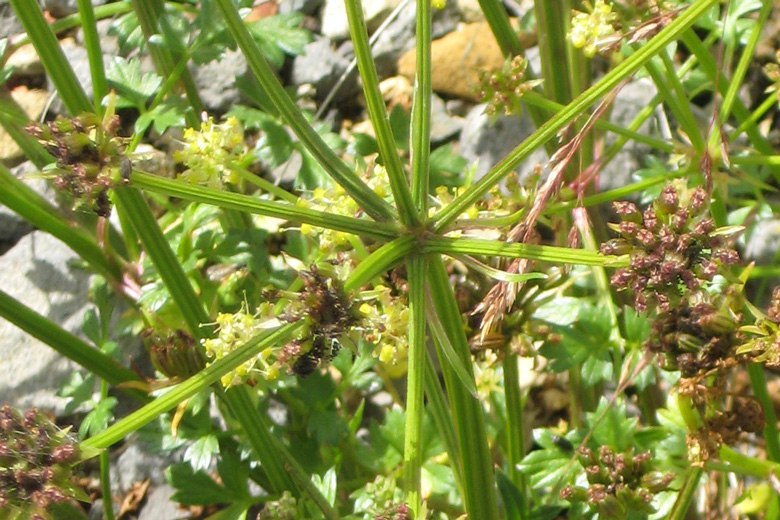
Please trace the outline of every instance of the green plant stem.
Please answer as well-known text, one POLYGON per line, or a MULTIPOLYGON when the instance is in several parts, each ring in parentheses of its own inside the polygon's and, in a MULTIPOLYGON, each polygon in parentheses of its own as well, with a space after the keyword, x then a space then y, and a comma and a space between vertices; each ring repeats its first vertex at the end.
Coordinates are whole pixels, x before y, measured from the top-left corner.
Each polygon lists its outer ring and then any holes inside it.
MULTIPOLYGON (((105 449, 118 442, 127 435, 139 429, 153 420, 161 414, 171 410, 183 401, 200 391, 218 382, 223 375, 234 369, 266 348, 283 343, 292 339, 303 326, 303 322, 296 322, 262 333, 226 356, 216 361, 148 404, 125 417, 98 434, 82 442, 83 446, 100 449, 105 449)), ((254 432, 246 432, 248 437, 254 432)))
POLYGON ((103 61, 103 57, 96 25, 96 17, 92 4, 90 0, 77 0, 78 9, 81 16, 83 35, 84 33, 84 44, 87 51, 92 83, 94 103, 94 107, 97 114, 102 114, 102 109, 101 104, 102 100, 108 93, 108 88, 103 61))
MULTIPOLYGON (((101 491, 103 499, 104 520, 115 520, 113 504, 113 499, 111 490, 110 471, 110 463, 108 449, 100 452, 99 459, 100 473, 101 491)), ((107 398, 108 387, 105 381, 101 381, 101 401, 107 398)))
POLYGON ((525 494, 525 486, 524 477, 517 467, 525 454, 525 439, 523 413, 523 407, 524 401, 522 397, 518 364, 518 356, 514 354, 508 354, 502 364, 504 383, 504 390, 506 402, 506 439, 507 443, 506 462, 509 475, 513 483, 525 494))
POLYGON ((461 238, 441 237, 427 237, 422 244, 422 250, 427 253, 440 253, 448 255, 467 254, 472 254, 503 257, 508 258, 523 258, 548 262, 569 264, 619 267, 628 265, 628 257, 607 257, 595 251, 518 243, 509 243, 497 241, 461 238))
POLYGON ((669 520, 684 520, 692 502, 700 479, 703 473, 702 468, 695 466, 689 466, 685 478, 683 485, 677 496, 677 498, 667 518, 669 520))
POLYGON ((718 0, 698 0, 648 42, 608 73, 599 81, 575 99, 549 120, 494 167, 481 179, 437 214, 434 219, 433 232, 440 232, 468 208, 483 196, 533 151, 553 137, 567 124, 584 113, 592 104, 605 95, 646 63, 653 56, 664 49, 668 44, 682 33, 718 0))
POLYGON ((258 175, 254 174, 242 166, 232 161, 229 165, 231 170, 236 172, 244 180, 279 199, 292 204, 297 204, 299 198, 287 191, 258 175))
POLYGON ((747 368, 754 396, 761 402, 764 412, 765 425, 763 433, 767 448, 769 459, 780 464, 780 433, 778 429, 774 406, 767 388, 763 365, 756 363, 748 363, 747 368))
POLYGON ((434 364, 430 349, 426 357, 425 394, 427 401, 427 408, 430 412, 434 423, 449 456, 449 460, 459 492, 463 495, 463 474, 457 449, 458 445, 455 431, 443 391, 434 364))
POLYGON ((300 223, 347 232, 377 239, 394 238, 397 234, 397 226, 393 224, 368 221, 314 210, 276 201, 265 201, 246 195, 202 187, 145 173, 134 171, 131 177, 132 185, 143 190, 217 206, 223 208, 253 213, 300 223))
POLYGON ((543 0, 534 0, 534 9, 537 20, 539 45, 542 68, 543 89, 547 98, 561 104, 568 103, 572 97, 569 69, 569 55, 567 51, 566 27, 572 7, 570 0, 551 2, 543 0))
POLYGON ((771 461, 767 461, 745 455, 736 451, 728 445, 722 445, 719 450, 718 458, 723 462, 728 463, 728 471, 743 475, 767 479, 772 472, 776 475, 780 474, 780 464, 771 461))
POLYGON ((92 110, 92 105, 78 81, 55 36, 45 19, 37 1, 29 0, 10 0, 10 3, 28 35, 49 77, 56 88, 59 95, 70 114, 75 116, 92 110))
POLYGON ((0 124, 7 133, 20 148, 28 159, 39 168, 51 163, 54 159, 37 140, 25 131, 25 127, 30 121, 28 116, 23 110, 13 99, 3 85, 0 89, 0 124))
POLYGON ((403 236, 385 244, 376 250, 366 259, 358 264, 358 266, 351 272, 344 285, 345 291, 353 291, 357 290, 401 262, 403 258, 411 254, 416 248, 417 244, 415 238, 411 236, 403 236))
POLYGON ((281 117, 291 128, 305 147, 332 178, 375 220, 388 220, 393 221, 398 218, 395 209, 371 190, 345 162, 337 156, 311 126, 286 92, 262 55, 256 43, 245 26, 231 0, 215 0, 234 39, 243 52, 251 68, 262 87, 264 92, 279 111, 281 117))
POLYGON ((379 83, 374 62, 368 40, 368 35, 360 0, 345 0, 346 10, 352 42, 354 47, 358 68, 362 81, 367 110, 375 132, 379 153, 387 172, 389 182, 401 221, 405 226, 414 227, 420 225, 420 217, 414 205, 405 172, 394 139, 383 97, 379 89, 379 83))
POLYGON ((768 111, 778 104, 777 93, 773 92, 761 103, 761 105, 752 112, 749 118, 745 119, 734 131, 729 134, 728 139, 733 142, 735 140, 749 127, 754 126, 761 118, 768 111))
POLYGON ((432 37, 432 23, 431 2, 419 1, 416 4, 417 15, 416 20, 416 69, 412 109, 411 132, 411 161, 412 165, 411 184, 411 194, 415 207, 424 222, 427 218, 427 203, 429 190, 430 160, 431 109, 432 87, 431 43, 432 37))
MULTIPOLYGON (((467 390, 442 353, 439 348, 438 353, 450 403, 453 420, 457 433, 460 463, 463 471, 463 498, 469 518, 480 519, 499 519, 494 477, 485 427, 483 412, 479 401, 467 390)), ((474 376, 467 339, 462 327, 462 321, 447 273, 441 258, 437 255, 431 255, 428 262, 428 282, 431 293, 437 296, 434 302, 437 314, 446 332, 451 345, 468 372, 472 382, 474 376)))
POLYGON ((426 257, 419 255, 412 255, 407 262, 409 289, 409 343, 408 358, 403 465, 404 486, 407 504, 411 507, 414 517, 418 517, 422 503, 421 488, 422 450, 422 421, 424 413, 424 396, 426 349, 425 324, 425 299, 426 257))

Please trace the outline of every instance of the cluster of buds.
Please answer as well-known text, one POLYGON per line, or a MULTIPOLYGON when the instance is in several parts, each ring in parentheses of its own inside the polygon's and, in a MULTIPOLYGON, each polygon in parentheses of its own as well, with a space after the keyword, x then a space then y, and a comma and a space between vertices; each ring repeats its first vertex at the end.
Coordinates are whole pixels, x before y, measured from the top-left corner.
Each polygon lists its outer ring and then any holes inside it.
POLYGON ((711 414, 704 419, 704 425, 696 431, 687 435, 687 442, 689 458, 693 464, 701 465, 711 458, 717 458, 720 446, 724 444, 733 445, 738 442, 742 433, 758 433, 762 431, 766 423, 763 407, 759 401, 753 397, 736 396, 733 400, 730 410, 722 411, 711 411, 711 414))
POLYGON ((119 117, 109 109, 103 119, 93 113, 85 113, 73 118, 58 117, 47 124, 29 123, 26 128, 27 132, 40 141, 49 153, 57 159, 56 165, 54 183, 58 189, 71 195, 77 208, 85 208, 105 218, 110 214, 111 206, 108 196, 108 190, 113 187, 128 162, 123 152, 126 140, 117 136, 120 123, 119 117))
POLYGON ((0 407, 0 512, 11 511, 14 518, 13 512, 22 513, 20 517, 38 520, 50 520, 50 506, 68 501, 79 493, 70 480, 74 466, 80 459, 79 448, 68 436, 66 431, 59 430, 40 410, 32 409, 22 414, 6 404, 0 407))
POLYGON ((355 492, 352 496, 355 500, 355 513, 362 513, 364 518, 372 518, 376 520, 410 520, 412 516, 409 506, 402 502, 403 493, 397 486, 396 478, 392 476, 378 475, 372 482, 368 482, 363 488, 355 492))
MULTIPOLYGON (((305 378, 322 365, 330 362, 343 345, 352 347, 353 341, 351 336, 362 321, 360 313, 345 292, 333 266, 312 264, 309 271, 298 271, 303 283, 301 293, 271 290, 266 293, 267 300, 280 299, 288 300, 283 320, 289 322, 303 321, 306 327, 299 337, 284 346, 270 346, 232 371, 222 376, 222 384, 227 387, 245 382, 253 384, 261 380, 271 381, 277 379, 283 370, 305 378)), ((245 306, 238 312, 220 314, 217 319, 217 336, 203 341, 208 358, 217 360, 226 356, 268 328, 279 324, 280 320, 275 317, 273 303, 266 302, 253 314, 249 313, 245 306)))
POLYGON ((764 66, 764 72, 772 84, 767 90, 776 92, 779 99, 780 99, 780 49, 776 54, 776 62, 769 63, 764 66))
POLYGON ((238 174, 230 168, 231 162, 241 162, 247 154, 242 125, 235 117, 229 117, 224 123, 216 124, 211 117, 202 123, 199 130, 188 128, 183 132, 184 147, 174 153, 175 160, 184 164, 187 169, 177 177, 193 184, 202 185, 216 189, 222 188, 225 183, 236 184, 239 180, 238 174))
POLYGON ((699 289, 703 281, 710 281, 717 273, 720 265, 733 265, 739 261, 738 253, 727 245, 726 237, 731 229, 715 229, 713 219, 701 216, 708 203, 705 190, 700 188, 680 193, 674 185, 667 185, 653 205, 640 212, 632 202, 614 202, 614 208, 623 222, 610 226, 622 236, 604 243, 600 251, 606 255, 630 254, 630 263, 628 267, 617 270, 610 281, 619 291, 630 290, 634 298, 634 305, 637 311, 643 312, 656 306, 665 313, 676 307, 691 292, 699 289))
POLYGON ((202 350, 198 346, 194 338, 187 331, 180 330, 164 335, 158 334, 152 329, 148 329, 142 333, 144 342, 154 367, 160 372, 168 377, 176 377, 185 379, 195 374, 205 367, 205 361, 202 350))
POLYGON ((485 72, 480 79, 481 86, 479 97, 481 102, 487 102, 486 112, 490 117, 494 117, 501 113, 508 115, 519 115, 522 111, 520 99, 525 92, 533 89, 536 85, 540 84, 541 80, 526 80, 525 75, 528 63, 524 56, 519 55, 505 61, 501 70, 489 74, 485 72))
POLYGON ((411 510, 407 504, 404 503, 396 505, 389 508, 385 511, 374 516, 374 520, 412 520, 412 514, 411 510))
POLYGON ((616 36, 615 24, 618 20, 617 13, 613 12, 611 4, 601 0, 596 0, 589 13, 573 11, 570 31, 568 37, 575 48, 583 49, 584 54, 588 57, 592 57, 599 51, 612 45, 616 36))
POLYGON ((766 315, 759 315, 756 324, 740 328, 741 332, 752 334, 754 337, 737 348, 737 355, 749 355, 754 362, 762 363, 771 368, 780 368, 780 287, 776 287, 773 292, 771 301, 766 315))
POLYGON ((674 478, 672 474, 662 474, 649 468, 651 456, 650 451, 637 454, 631 449, 621 453, 616 453, 607 446, 602 446, 597 453, 587 447, 581 447, 578 451, 578 460, 584 468, 589 485, 587 489, 576 486, 567 486, 561 490, 561 498, 573 502, 585 502, 604 519, 625 519, 628 513, 649 515, 655 511, 651 504, 654 495, 666 489, 674 478))
POLYGON ((737 333, 742 316, 729 306, 727 298, 711 296, 702 291, 696 293, 688 300, 682 301, 673 312, 659 312, 652 322, 651 333, 646 345, 649 350, 661 354, 664 370, 680 370, 683 377, 703 376, 717 369, 724 368, 728 360, 733 358, 738 340, 737 333), (718 305, 712 304, 714 300, 718 305))
POLYGON ((260 520, 295 520, 302 518, 300 508, 296 499, 289 491, 285 490, 281 496, 277 500, 266 502, 263 508, 256 519, 260 520))
MULTIPOLYGON (((363 212, 355 200, 350 197, 340 185, 336 184, 331 187, 318 187, 304 197, 299 198, 297 203, 299 207, 324 211, 338 215, 353 217, 360 217, 363 212)), ((350 235, 344 232, 312 226, 304 223, 301 227, 301 233, 306 236, 316 237, 319 250, 326 254, 331 253, 349 244, 350 235)), ((364 182, 380 197, 385 199, 390 196, 388 175, 386 169, 379 165, 373 165, 363 177, 364 182)))

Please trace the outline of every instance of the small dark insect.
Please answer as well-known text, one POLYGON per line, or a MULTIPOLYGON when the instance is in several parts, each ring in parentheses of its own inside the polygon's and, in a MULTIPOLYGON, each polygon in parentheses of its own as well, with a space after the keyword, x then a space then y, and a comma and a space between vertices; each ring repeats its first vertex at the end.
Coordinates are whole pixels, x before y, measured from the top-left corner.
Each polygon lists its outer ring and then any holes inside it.
POLYGON ((130 184, 130 177, 132 173, 132 164, 130 160, 127 156, 123 155, 119 159, 119 168, 120 174, 122 179, 125 184, 130 184))
POLYGON ((310 352, 300 356, 293 365, 292 370, 297 375, 304 378, 310 376, 317 368, 319 364, 319 359, 310 352))
POLYGON ((573 451, 574 447, 571 442, 564 437, 558 435, 552 434, 550 437, 551 441, 559 448, 564 451, 573 451))

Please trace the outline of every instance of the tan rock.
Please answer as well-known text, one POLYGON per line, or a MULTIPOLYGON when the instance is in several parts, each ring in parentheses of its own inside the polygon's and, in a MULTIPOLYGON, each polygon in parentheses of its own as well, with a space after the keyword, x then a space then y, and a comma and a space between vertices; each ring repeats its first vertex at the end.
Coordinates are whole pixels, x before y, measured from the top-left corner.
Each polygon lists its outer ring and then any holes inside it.
MULTIPOLYGON (((432 42, 432 88, 436 92, 477 102, 480 80, 480 73, 500 69, 504 62, 504 57, 487 23, 483 22, 464 25, 458 30, 432 42)), ((398 72, 413 81, 416 64, 416 49, 411 49, 402 56, 398 63, 398 72)))
MULTIPOLYGON (((48 102, 49 94, 46 90, 36 89, 29 90, 25 87, 21 86, 14 89, 11 93, 11 98, 25 113, 33 121, 40 119, 48 102)), ((0 162, 9 165, 17 163, 23 156, 23 152, 11 137, 5 130, 0 127, 0 162)))
POLYGON ((44 74, 44 69, 41 60, 32 44, 25 44, 14 51, 7 61, 6 65, 15 67, 14 75, 19 76, 39 76, 44 74))

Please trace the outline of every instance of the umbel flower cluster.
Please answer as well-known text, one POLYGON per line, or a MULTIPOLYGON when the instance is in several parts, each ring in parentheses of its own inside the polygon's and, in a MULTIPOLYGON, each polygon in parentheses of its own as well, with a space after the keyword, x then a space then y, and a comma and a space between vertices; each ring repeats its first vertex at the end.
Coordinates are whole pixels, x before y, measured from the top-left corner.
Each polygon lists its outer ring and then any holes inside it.
POLYGON ((542 82, 540 80, 526 79, 525 75, 528 63, 523 56, 518 55, 506 61, 501 70, 489 74, 484 73, 481 78, 481 88, 479 94, 480 101, 489 103, 484 111, 491 117, 497 116, 502 113, 506 115, 519 115, 522 111, 520 99, 523 94, 542 82))
POLYGON ((356 295, 346 294, 335 266, 326 263, 311 265, 308 270, 298 271, 304 287, 298 292, 270 289, 265 292, 266 301, 252 314, 245 305, 239 312, 220 314, 217 318, 216 336, 203 341, 208 362, 213 362, 226 356, 264 331, 283 322, 303 322, 305 326, 297 338, 282 346, 270 346, 222 377, 222 384, 227 387, 243 383, 255 384, 261 381, 274 381, 283 374, 294 374, 304 378, 330 362, 343 346, 357 352, 355 344, 360 336, 377 346, 374 353, 390 369, 389 376, 397 375, 398 370, 405 371, 407 350, 406 330, 408 323, 408 308, 403 297, 392 294, 392 290, 381 285, 356 295))
POLYGON ((219 189, 226 184, 236 184, 239 180, 239 174, 230 168, 231 162, 242 162, 247 153, 242 124, 234 117, 229 117, 222 123, 214 123, 212 117, 202 123, 199 130, 188 128, 183 132, 184 147, 174 153, 174 158, 185 165, 186 170, 178 175, 179 178, 193 184, 204 185, 210 188, 219 189))
POLYGON ((603 0, 596 0, 588 13, 577 11, 573 12, 569 37, 573 47, 582 49, 587 57, 592 57, 608 43, 610 43, 616 32, 614 25, 618 19, 617 13, 613 12, 611 5, 603 0))
POLYGON ((587 447, 580 448, 577 454, 579 462, 584 467, 589 486, 588 489, 576 486, 567 486, 561 490, 561 497, 572 502, 585 502, 595 511, 599 512, 599 518, 613 520, 622 520, 626 518, 641 518, 656 512, 650 504, 654 495, 666 489, 674 478, 672 474, 663 474, 650 468, 651 452, 635 453, 631 448, 624 452, 616 453, 607 446, 603 446, 596 452, 587 447))
POLYGON ((52 520, 51 507, 81 495, 70 481, 74 466, 80 459, 79 447, 68 437, 67 432, 59 429, 42 413, 35 409, 20 413, 5 403, 0 408, 0 513, 7 512, 16 513, 33 520, 52 520))
POLYGON ((612 285, 619 291, 630 291, 634 298, 634 306, 638 312, 649 311, 656 307, 665 312, 678 307, 681 300, 686 298, 691 291, 697 291, 704 281, 711 281, 721 265, 734 265, 739 259, 737 252, 728 246, 726 241, 727 229, 715 229, 714 219, 702 216, 708 205, 708 197, 704 189, 698 187, 690 191, 683 189, 681 194, 674 185, 667 185, 653 205, 640 212, 632 202, 614 202, 614 208, 622 222, 610 226, 622 236, 602 244, 601 252, 606 255, 630 254, 630 266, 617 270, 611 279, 612 285))
POLYGON ((123 154, 125 140, 117 135, 120 122, 119 117, 108 109, 103 119, 95 114, 85 113, 73 118, 58 117, 47 124, 29 123, 26 128, 27 132, 39 140, 49 153, 57 159, 56 164, 54 183, 57 188, 72 195, 76 207, 87 209, 105 217, 110 214, 111 206, 108 196, 108 190, 113 187, 120 171, 127 159, 123 154))

